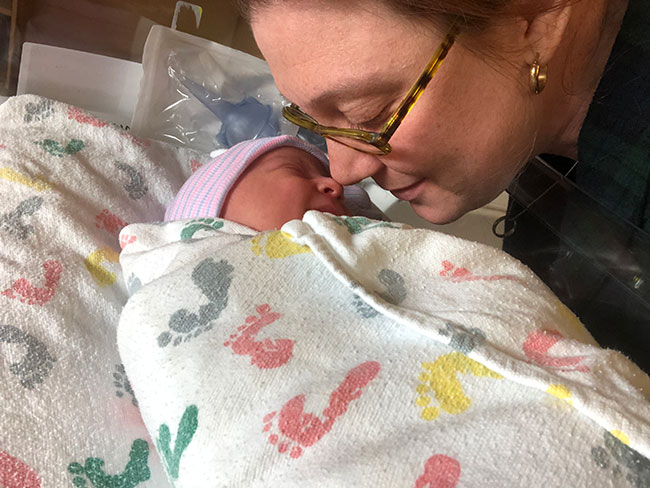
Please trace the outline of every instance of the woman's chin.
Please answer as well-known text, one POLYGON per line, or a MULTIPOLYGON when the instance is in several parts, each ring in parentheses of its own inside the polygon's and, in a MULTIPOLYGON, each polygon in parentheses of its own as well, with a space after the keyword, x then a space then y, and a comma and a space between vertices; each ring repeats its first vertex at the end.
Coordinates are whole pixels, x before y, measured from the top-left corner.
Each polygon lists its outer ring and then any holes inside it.
POLYGON ((447 201, 445 205, 438 205, 434 206, 415 202, 411 202, 411 206, 417 215, 422 218, 433 224, 440 225, 448 224, 455 221, 472 209, 459 205, 455 205, 447 201))

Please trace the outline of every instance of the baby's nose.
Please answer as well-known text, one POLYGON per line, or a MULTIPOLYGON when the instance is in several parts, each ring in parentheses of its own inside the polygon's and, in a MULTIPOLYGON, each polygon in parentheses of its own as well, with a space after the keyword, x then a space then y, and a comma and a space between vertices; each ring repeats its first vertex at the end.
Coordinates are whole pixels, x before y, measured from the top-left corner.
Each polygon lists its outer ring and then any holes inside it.
POLYGON ((343 198, 344 189, 342 185, 330 177, 320 177, 317 183, 317 188, 319 192, 326 194, 334 198, 339 199, 343 198))

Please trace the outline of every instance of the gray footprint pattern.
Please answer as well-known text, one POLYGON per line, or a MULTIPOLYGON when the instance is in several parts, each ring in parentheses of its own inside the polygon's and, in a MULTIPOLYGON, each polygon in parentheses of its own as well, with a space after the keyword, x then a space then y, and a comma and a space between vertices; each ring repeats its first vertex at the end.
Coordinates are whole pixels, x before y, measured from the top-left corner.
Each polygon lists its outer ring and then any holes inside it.
POLYGON ((28 238, 34 231, 34 227, 24 222, 25 217, 33 216, 41 207, 44 200, 40 197, 31 197, 21 202, 14 211, 0 215, 0 228, 19 239, 24 240, 28 238))
POLYGON ((40 341, 31 335, 22 331, 14 326, 6 325, 0 325, 0 343, 15 344, 21 344, 26 346, 26 353, 22 360, 14 363, 10 365, 10 371, 19 378, 22 386, 30 390, 35 388, 36 384, 41 384, 48 377, 56 359, 48 352, 46 346, 40 341))
POLYGON ((129 276, 129 277, 126 284, 128 293, 130 297, 131 296, 138 290, 142 287, 142 284, 140 279, 133 273, 129 276))
POLYGON ((113 373, 113 383, 116 388, 116 396, 121 398, 126 396, 130 396, 132 405, 138 408, 138 403, 131 385, 126 373, 124 365, 120 363, 115 365, 115 370, 113 373))
POLYGON ((53 114, 52 103, 50 100, 43 98, 40 102, 36 103, 32 103, 30 102, 25 105, 25 110, 24 121, 27 123, 36 122, 40 122, 51 115, 53 114))
POLYGON ((126 174, 129 179, 129 182, 123 186, 131 199, 136 200, 140 199, 146 195, 149 190, 141 173, 132 166, 118 161, 115 164, 116 168, 126 174))
POLYGON ((622 466, 626 471, 625 477, 632 487, 639 488, 645 488, 650 487, 650 460, 644 457, 637 452, 626 445, 610 433, 605 431, 604 436, 605 447, 598 446, 592 448, 591 452, 593 460, 599 468, 606 470, 611 469, 612 475, 616 478, 620 478, 623 474, 622 466))
MULTIPOLYGON (((383 292, 377 292, 378 296, 390 304, 397 305, 403 302, 407 295, 404 279, 400 274, 393 270, 389 269, 382 269, 378 275, 378 279, 385 289, 383 292)), ((364 318, 373 318, 380 314, 359 297, 355 295, 354 301, 354 305, 358 313, 364 318)))
POLYGON ((211 258, 206 258, 195 267, 192 273, 192 281, 208 299, 209 303, 200 306, 197 314, 186 309, 179 309, 171 315, 168 325, 170 331, 166 331, 159 335, 157 339, 159 347, 165 347, 170 344, 177 346, 183 342, 187 342, 212 328, 212 321, 216 320, 227 306, 229 289, 232 279, 231 275, 234 269, 227 261, 223 260, 216 262, 211 258))
POLYGON ((446 321, 445 326, 437 331, 442 335, 450 338, 449 346, 463 354, 467 354, 477 347, 484 343, 486 339, 484 332, 478 328, 467 328, 461 325, 446 321))

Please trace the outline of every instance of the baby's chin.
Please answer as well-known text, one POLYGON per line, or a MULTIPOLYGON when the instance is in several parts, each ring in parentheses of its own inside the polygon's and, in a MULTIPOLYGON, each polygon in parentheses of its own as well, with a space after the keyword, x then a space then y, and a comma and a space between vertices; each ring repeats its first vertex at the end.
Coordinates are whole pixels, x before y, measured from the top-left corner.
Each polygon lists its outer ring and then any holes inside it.
POLYGON ((310 210, 316 210, 321 212, 328 213, 332 214, 336 216, 350 215, 349 209, 341 204, 339 205, 327 205, 316 208, 310 210))

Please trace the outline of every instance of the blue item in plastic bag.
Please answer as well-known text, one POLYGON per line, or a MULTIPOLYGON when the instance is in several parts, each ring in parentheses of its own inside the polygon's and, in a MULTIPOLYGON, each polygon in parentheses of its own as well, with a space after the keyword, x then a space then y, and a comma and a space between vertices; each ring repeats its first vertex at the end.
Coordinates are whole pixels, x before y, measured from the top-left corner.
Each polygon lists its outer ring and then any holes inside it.
POLYGON ((181 83, 207 108, 219 118, 222 124, 221 129, 217 136, 217 141, 225 147, 230 147, 242 141, 247 140, 280 135, 280 131, 277 123, 272 117, 272 107, 261 103, 253 97, 248 97, 237 103, 232 103, 222 99, 212 92, 189 78, 181 76, 181 83))

